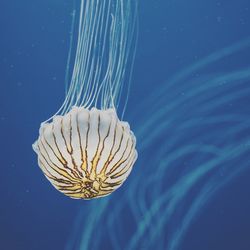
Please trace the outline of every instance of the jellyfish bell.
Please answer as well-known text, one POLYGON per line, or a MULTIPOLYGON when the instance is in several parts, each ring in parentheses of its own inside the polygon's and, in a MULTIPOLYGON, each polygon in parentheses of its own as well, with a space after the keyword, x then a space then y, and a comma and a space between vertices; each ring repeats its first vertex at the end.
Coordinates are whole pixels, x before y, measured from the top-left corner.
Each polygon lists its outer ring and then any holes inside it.
POLYGON ((136 140, 134 135, 130 128, 128 123, 119 120, 114 109, 100 110, 93 108, 89 110, 82 107, 73 107, 72 110, 63 116, 54 116, 52 123, 45 123, 41 125, 39 139, 34 143, 33 147, 38 156, 38 163, 47 178, 55 188, 71 198, 80 198, 87 199, 104 196, 109 194, 121 186, 128 176, 137 157, 137 153, 135 148, 136 140))

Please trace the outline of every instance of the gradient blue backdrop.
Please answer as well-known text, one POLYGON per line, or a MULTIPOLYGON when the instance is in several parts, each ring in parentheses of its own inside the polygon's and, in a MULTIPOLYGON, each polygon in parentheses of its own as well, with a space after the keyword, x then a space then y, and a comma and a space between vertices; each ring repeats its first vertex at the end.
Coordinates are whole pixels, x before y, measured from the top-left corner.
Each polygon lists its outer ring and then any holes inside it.
MULTIPOLYGON (((0 204, 0 250, 60 250, 64 248, 72 232, 73 224, 79 209, 83 210, 86 202, 73 200, 63 196, 52 187, 44 177, 37 165, 36 155, 32 150, 31 145, 37 137, 40 123, 54 113, 64 100, 64 78, 68 50, 72 5, 68 0, 39 1, 1 0, 0 5, 0 164, 1 169, 0 180, 1 197, 0 204)), ((158 88, 174 73, 212 52, 250 36, 250 0, 175 0, 149 0, 140 2, 139 11, 139 40, 133 80, 127 113, 143 99, 153 88, 158 88)), ((225 187, 213 198, 193 224, 184 240, 183 250, 250 250, 250 244, 250 197, 250 169, 225 187)), ((249 66, 250 55, 238 58, 238 65, 249 66)), ((233 63, 229 61, 220 67, 228 71, 233 63)), ((152 144, 152 149, 158 146, 152 144)), ((249 111, 250 96, 248 106, 249 111)))

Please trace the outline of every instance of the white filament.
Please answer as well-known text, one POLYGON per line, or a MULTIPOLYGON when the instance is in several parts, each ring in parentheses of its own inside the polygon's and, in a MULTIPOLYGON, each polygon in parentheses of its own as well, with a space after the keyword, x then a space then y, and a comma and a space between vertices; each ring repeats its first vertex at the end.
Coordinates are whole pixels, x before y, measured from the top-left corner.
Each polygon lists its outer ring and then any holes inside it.
POLYGON ((129 87, 130 78, 125 73, 131 73, 131 69, 133 65, 134 56, 135 48, 136 36, 134 36, 136 28, 136 19, 137 1, 129 0, 93 0, 89 1, 81 0, 81 6, 79 20, 77 43, 74 66, 70 83, 66 90, 66 95, 65 100, 61 107, 55 115, 63 115, 69 112, 72 106, 81 106, 88 109, 95 107, 102 109, 115 108, 117 109, 122 95, 125 95, 123 111, 126 105, 129 87), (125 77, 128 81, 125 83, 125 77))

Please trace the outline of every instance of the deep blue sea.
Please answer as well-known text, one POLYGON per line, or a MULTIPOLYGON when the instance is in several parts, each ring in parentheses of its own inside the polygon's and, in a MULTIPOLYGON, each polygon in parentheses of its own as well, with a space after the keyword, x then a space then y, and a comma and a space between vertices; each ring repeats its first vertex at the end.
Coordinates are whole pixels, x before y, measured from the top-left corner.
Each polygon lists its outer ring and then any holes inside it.
MULTIPOLYGON (((37 139, 40 123, 54 114, 63 102, 65 94, 64 80, 70 40, 70 31, 73 7, 70 0, 39 1, 1 0, 0 5, 0 152, 1 161, 0 188, 2 193, 0 204, 0 250, 7 250, 112 250, 142 249, 167 250, 250 250, 250 244, 250 39, 250 0, 140 0, 138 10, 139 26, 138 41, 129 99, 124 119, 128 121, 137 138, 138 159, 131 174, 123 186, 114 193, 104 198, 88 201, 71 199, 57 192, 44 176, 37 163, 37 157, 32 148, 32 143, 37 139)), ((80 11, 78 1, 76 12, 80 11)))

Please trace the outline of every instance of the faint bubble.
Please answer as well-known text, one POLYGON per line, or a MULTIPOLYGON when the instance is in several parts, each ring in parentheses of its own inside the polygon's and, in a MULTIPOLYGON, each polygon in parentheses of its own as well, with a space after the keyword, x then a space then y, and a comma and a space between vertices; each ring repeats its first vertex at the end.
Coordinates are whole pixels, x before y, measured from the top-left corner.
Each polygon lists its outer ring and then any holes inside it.
POLYGON ((223 177, 225 175, 224 170, 225 169, 220 169, 219 172, 220 176, 223 177))
POLYGON ((227 81, 223 81, 219 82, 219 85, 221 86, 227 84, 227 81))
POLYGON ((221 209, 220 212, 220 214, 225 214, 225 210, 223 209, 221 209))
POLYGON ((217 16, 216 18, 218 23, 219 21, 219 24, 222 20, 222 17, 220 16, 217 16))
POLYGON ((71 12, 70 13, 71 16, 75 16, 76 10, 75 9, 71 12))
POLYGON ((245 20, 242 18, 240 18, 240 23, 244 25, 245 24, 246 24, 245 20))

